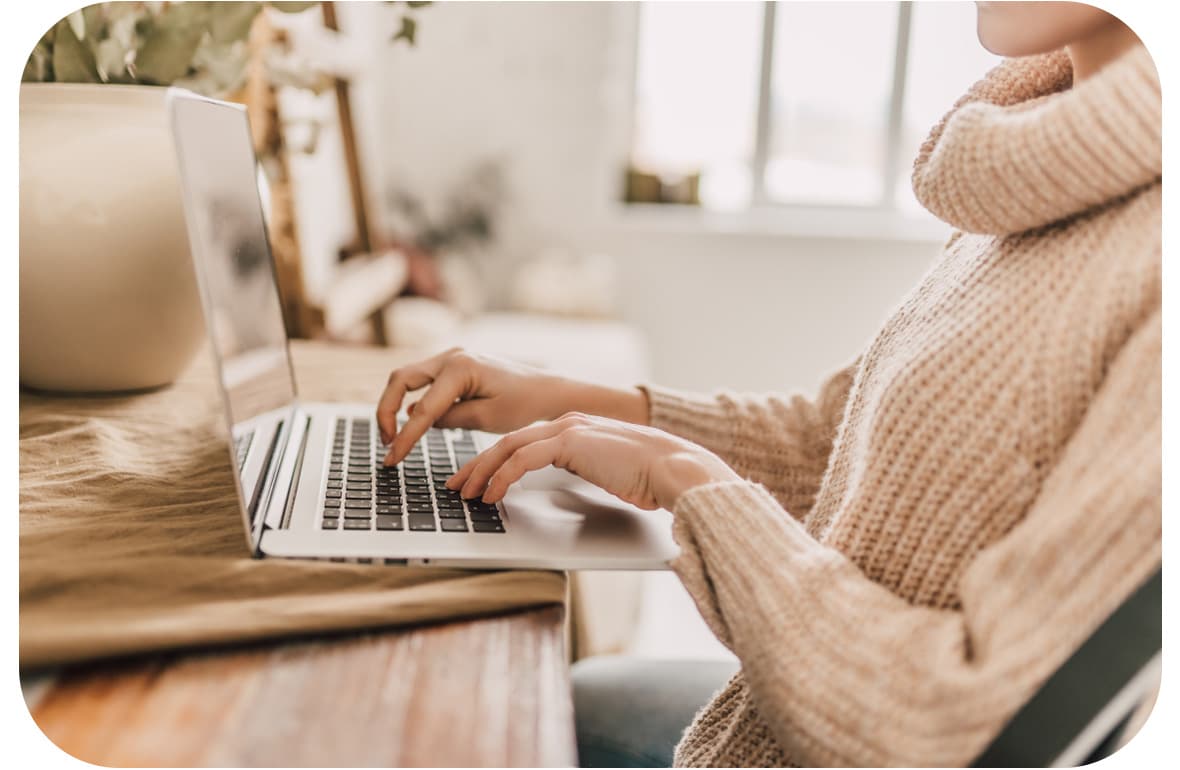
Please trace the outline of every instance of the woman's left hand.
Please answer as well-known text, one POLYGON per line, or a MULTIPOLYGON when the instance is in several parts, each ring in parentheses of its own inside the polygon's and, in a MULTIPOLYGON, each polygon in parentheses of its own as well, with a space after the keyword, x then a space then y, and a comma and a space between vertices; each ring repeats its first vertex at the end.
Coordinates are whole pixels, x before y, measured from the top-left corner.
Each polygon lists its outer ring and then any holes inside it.
POLYGON ((480 497, 487 502, 496 502, 503 498, 509 486, 519 480, 525 473, 552 465, 567 470, 627 502, 648 510, 659 508, 672 509, 679 496, 690 488, 715 481, 740 480, 739 476, 714 454, 697 445, 657 429, 601 417, 571 413, 553 421, 524 428, 505 435, 494 445, 463 466, 447 483, 448 488, 460 490, 465 499, 480 497))

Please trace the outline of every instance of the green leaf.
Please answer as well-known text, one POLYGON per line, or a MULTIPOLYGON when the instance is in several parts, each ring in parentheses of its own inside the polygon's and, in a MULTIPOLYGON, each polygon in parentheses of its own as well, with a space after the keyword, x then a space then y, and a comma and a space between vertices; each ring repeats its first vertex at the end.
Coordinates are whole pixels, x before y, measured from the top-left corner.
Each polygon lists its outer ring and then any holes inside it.
POLYGON ((406 40, 409 45, 414 46, 416 42, 417 23, 416 20, 408 16, 402 16, 400 30, 392 37, 391 42, 395 42, 402 39, 406 40))
POLYGON ((210 40, 203 43, 198 49, 193 59, 190 74, 173 83, 208 96, 221 97, 238 89, 245 81, 249 51, 246 42, 241 40, 224 43, 217 43, 210 40))
POLYGON ((49 41, 48 33, 37 44, 27 60, 22 76, 22 82, 47 82, 52 81, 52 47, 49 41))
POLYGON ((159 85, 170 85, 188 72, 195 52, 208 28, 211 3, 184 2, 169 5, 159 17, 145 29, 143 45, 134 57, 133 72, 138 80, 159 85))
POLYGON ((55 41, 52 51, 52 63, 54 78, 57 82, 90 83, 100 82, 93 54, 75 35, 68 20, 63 19, 55 26, 55 41))
POLYGON ((269 6, 283 13, 298 13, 321 4, 318 2, 304 2, 286 1, 284 2, 270 2, 269 6))
POLYGON ((82 41, 86 40, 86 23, 83 11, 79 10, 68 15, 66 19, 77 40, 82 41))
POLYGON ((222 2, 216 4, 210 15, 210 31, 213 41, 220 43, 226 43, 246 39, 255 18, 261 9, 261 4, 257 2, 222 2))
POLYGON ((84 39, 93 46, 102 36, 106 23, 104 8, 101 4, 95 4, 83 8, 80 12, 84 21, 84 39))
POLYGON ((120 41, 112 37, 108 37, 98 42, 93 47, 97 68, 102 78, 106 82, 120 79, 126 72, 126 60, 129 49, 123 46, 120 41))

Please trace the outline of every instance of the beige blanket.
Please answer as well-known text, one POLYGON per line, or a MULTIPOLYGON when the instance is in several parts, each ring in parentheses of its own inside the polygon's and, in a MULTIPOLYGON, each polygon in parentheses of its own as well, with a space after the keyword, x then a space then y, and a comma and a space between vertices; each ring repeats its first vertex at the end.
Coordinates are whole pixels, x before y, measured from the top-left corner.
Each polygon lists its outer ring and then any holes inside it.
MULTIPOLYGON (((22 392, 20 404, 20 664, 27 668, 165 649, 476 616, 563 601, 565 576, 539 571, 477 572, 250 558, 236 501, 228 450, 215 433, 220 407, 208 360, 203 355, 175 385, 161 391, 125 397, 62 397, 22 392)), ((334 348, 310 343, 293 344, 302 399, 374 401, 398 355, 388 350, 334 348)))

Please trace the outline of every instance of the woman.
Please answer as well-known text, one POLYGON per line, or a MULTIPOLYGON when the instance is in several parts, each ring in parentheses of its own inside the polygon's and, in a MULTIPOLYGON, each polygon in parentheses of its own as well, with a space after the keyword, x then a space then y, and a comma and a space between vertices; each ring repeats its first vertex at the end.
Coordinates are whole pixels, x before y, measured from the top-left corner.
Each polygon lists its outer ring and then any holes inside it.
MULTIPOLYGON (((527 471, 554 463, 637 505, 670 509, 682 553, 673 565, 710 627, 738 658, 742 667, 696 716, 675 750, 681 765, 955 765, 970 762, 1037 688, 1160 563, 1161 500, 1160 353, 1161 110, 1158 79, 1147 52, 1127 26, 1100 10, 1071 3, 978 3, 979 36, 986 48, 1011 58, 974 86, 931 133, 914 164, 913 185, 923 205, 957 229, 940 259, 853 364, 827 381, 814 401, 774 396, 689 396, 654 387, 620 391, 576 382, 454 351, 394 372, 377 411, 395 463, 430 424, 508 432, 500 442, 460 470, 448 485, 494 502, 527 471), (398 435, 394 418, 408 390, 429 388, 398 435)), ((690 679, 602 672, 575 673, 582 761, 668 763, 670 749, 698 704, 690 679), (594 708, 609 681, 621 682, 610 708, 594 708)))

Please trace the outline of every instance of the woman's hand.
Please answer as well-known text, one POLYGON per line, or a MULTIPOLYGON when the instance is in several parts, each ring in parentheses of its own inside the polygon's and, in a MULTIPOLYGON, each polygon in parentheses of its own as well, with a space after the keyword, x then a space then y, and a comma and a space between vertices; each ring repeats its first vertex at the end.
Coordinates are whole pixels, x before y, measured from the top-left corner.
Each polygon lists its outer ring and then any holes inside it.
POLYGON ((383 443, 392 443, 384 463, 388 465, 399 463, 431 426, 501 432, 513 430, 540 420, 549 420, 574 409, 641 423, 648 421, 646 397, 637 389, 621 390, 574 381, 510 362, 471 354, 456 348, 392 372, 378 405, 376 417, 383 443), (408 393, 425 387, 429 387, 421 399, 409 407, 410 416, 399 433, 396 418, 408 393))
POLYGON ((720 459, 703 448, 660 430, 578 413, 570 413, 552 422, 529 427, 510 433, 462 467, 447 483, 448 488, 461 491, 463 498, 482 497, 485 502, 498 502, 510 486, 528 472, 552 465, 567 470, 629 503, 644 509, 672 508, 681 494, 691 488, 715 481, 740 480, 739 476, 720 459))

